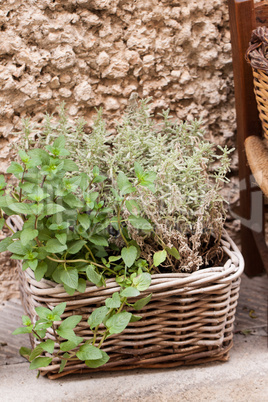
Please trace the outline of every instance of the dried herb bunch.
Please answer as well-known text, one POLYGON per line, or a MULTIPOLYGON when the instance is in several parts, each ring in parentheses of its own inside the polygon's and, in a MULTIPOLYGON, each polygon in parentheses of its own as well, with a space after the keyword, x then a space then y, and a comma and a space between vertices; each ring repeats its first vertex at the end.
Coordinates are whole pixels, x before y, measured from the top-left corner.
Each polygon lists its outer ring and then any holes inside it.
MULTIPOLYGON (((127 174, 129 179, 137 177, 144 171, 152 171, 156 176, 154 181, 155 189, 141 186, 138 188, 140 200, 138 212, 135 201, 121 212, 126 218, 135 211, 150 221, 154 228, 153 232, 147 234, 128 225, 131 236, 139 245, 142 257, 152 264, 154 252, 165 249, 169 251, 163 258, 163 264, 155 270, 192 272, 207 265, 212 261, 216 264, 221 255, 220 241, 225 220, 225 207, 221 189, 224 183, 228 181, 227 176, 230 166, 229 153, 233 151, 221 146, 216 147, 204 138, 204 132, 199 121, 179 123, 170 116, 169 110, 163 111, 157 120, 150 114, 150 99, 138 101, 132 101, 121 121, 117 126, 116 133, 111 134, 106 128, 102 110, 98 111, 94 126, 90 135, 84 132, 85 121, 79 120, 72 122, 68 119, 63 104, 60 109, 60 118, 56 123, 53 116, 47 115, 43 125, 32 129, 29 120, 25 120, 20 146, 24 149, 28 147, 42 147, 53 142, 60 134, 66 137, 66 148, 80 169, 90 175, 93 167, 98 164, 102 173, 108 177, 107 186, 115 182, 117 173, 121 171, 127 174)), ((110 192, 103 192, 104 196, 109 197, 110 192)), ((153 178, 148 176, 149 182, 153 178)), ((111 197, 110 202, 115 202, 111 197)))

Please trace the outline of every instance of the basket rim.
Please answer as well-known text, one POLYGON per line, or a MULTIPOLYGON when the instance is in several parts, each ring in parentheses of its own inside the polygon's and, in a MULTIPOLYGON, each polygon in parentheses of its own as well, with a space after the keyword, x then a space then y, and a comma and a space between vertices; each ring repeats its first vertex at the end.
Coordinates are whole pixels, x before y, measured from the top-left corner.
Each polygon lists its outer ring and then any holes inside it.
MULTIPOLYGON (((176 287, 183 287, 188 286, 201 288, 204 284, 205 287, 217 282, 217 286, 223 287, 227 284, 234 281, 241 276, 244 269, 244 260, 240 250, 225 231, 222 241, 224 251, 229 257, 226 263, 222 266, 211 267, 196 271, 192 273, 168 273, 152 274, 150 287, 143 294, 150 292, 165 290, 176 287)), ((91 298, 96 292, 96 296, 101 293, 107 293, 107 297, 111 292, 120 291, 120 287, 117 283, 114 278, 110 278, 106 279, 106 287, 98 287, 87 280, 85 292, 81 293, 77 291, 71 296, 67 293, 62 285, 47 279, 41 279, 41 281, 36 281, 33 271, 28 268, 24 272, 31 287, 37 295, 52 297, 56 294, 58 298, 70 297, 75 299, 77 296, 86 297, 86 294, 91 294, 91 298)), ((22 266, 21 260, 19 261, 20 269, 22 266)))

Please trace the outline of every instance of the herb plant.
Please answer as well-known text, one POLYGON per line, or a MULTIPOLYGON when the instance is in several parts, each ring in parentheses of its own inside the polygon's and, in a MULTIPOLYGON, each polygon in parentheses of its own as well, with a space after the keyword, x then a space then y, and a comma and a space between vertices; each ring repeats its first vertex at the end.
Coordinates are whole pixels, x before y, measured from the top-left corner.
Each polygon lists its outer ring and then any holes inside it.
MULTIPOLYGON (((29 318, 23 317, 24 328, 14 333, 31 333, 38 339, 39 345, 29 355, 32 369, 50 364, 52 357, 39 356, 44 352, 62 357, 61 370, 68 359, 82 359, 91 367, 103 364, 109 359, 100 349, 105 339, 110 335, 122 332, 129 322, 140 318, 125 310, 125 306, 131 306, 127 301, 129 297, 136 297, 150 286, 152 268, 145 259, 140 258, 140 249, 136 241, 131 238, 126 222, 141 232, 150 233, 153 229, 151 223, 139 215, 134 207, 138 207, 139 201, 132 198, 140 186, 149 188, 153 191, 155 174, 143 172, 141 166, 136 163, 135 168, 140 174, 131 182, 123 172, 118 173, 114 186, 108 183, 106 178, 96 166, 92 169, 91 176, 79 171, 77 165, 70 159, 66 159, 69 153, 65 148, 65 139, 60 135, 51 145, 47 144, 46 149, 19 150, 20 162, 12 162, 7 172, 15 177, 17 181, 15 186, 6 183, 3 176, 0 177, 0 194, 1 226, 9 227, 7 217, 16 214, 23 219, 23 228, 0 242, 0 252, 8 250, 13 254, 11 258, 23 261, 22 270, 29 268, 34 272, 36 280, 40 281, 43 277, 63 285, 69 295, 85 291, 87 280, 99 287, 106 285, 106 278, 114 277, 122 290, 106 300, 105 306, 98 308, 90 315, 88 323, 92 333, 92 339, 85 341, 72 332, 82 317, 72 316, 56 327, 53 321, 59 321, 65 305, 55 307, 53 311, 43 307, 37 308, 36 311, 40 318, 34 325, 29 318), (106 205, 103 192, 111 192, 114 199, 113 209, 106 205), (52 328, 58 345, 54 354, 55 343, 45 339, 46 333, 52 328), (126 218, 122 216, 122 210, 125 205, 132 213, 126 218), (150 174, 150 180, 141 177, 150 174), (61 351, 66 352, 63 357, 61 351)), ((133 307, 139 309, 149 301, 150 296, 136 302, 133 307)), ((155 264, 159 263, 156 253, 155 264)))
MULTIPOLYGON (((229 154, 232 150, 220 147, 216 147, 204 138, 204 131, 199 120, 181 124, 172 119, 168 110, 159 115, 157 122, 150 114, 150 104, 148 100, 142 100, 138 103, 132 102, 116 129, 116 133, 112 134, 107 130, 102 115, 102 109, 98 111, 94 126, 90 134, 86 134, 83 128, 85 124, 82 120, 72 123, 67 117, 62 104, 59 121, 55 122, 52 116, 47 115, 44 125, 31 131, 28 121, 21 138, 28 144, 41 147, 54 141, 56 137, 64 133, 67 148, 70 152, 71 157, 77 164, 80 170, 91 175, 92 167, 97 164, 103 174, 107 175, 111 183, 115 183, 117 172, 122 170, 132 181, 139 173, 137 163, 142 171, 150 171, 142 179, 150 181, 155 174, 154 186, 156 191, 151 191, 148 186, 140 186, 133 197, 139 199, 139 214, 153 224, 154 230, 150 235, 142 236, 130 223, 128 217, 131 212, 125 203, 122 207, 122 213, 131 236, 139 245, 142 257, 152 264, 154 253, 163 250, 170 250, 161 266, 162 271, 191 272, 216 262, 222 254, 220 244, 225 218, 225 205, 221 190, 227 179, 230 164, 229 154), (29 139, 34 135, 34 141, 29 139)), ((103 193, 109 205, 113 204, 114 200, 110 192, 103 193)), ((133 199, 131 194, 129 200, 133 199)))

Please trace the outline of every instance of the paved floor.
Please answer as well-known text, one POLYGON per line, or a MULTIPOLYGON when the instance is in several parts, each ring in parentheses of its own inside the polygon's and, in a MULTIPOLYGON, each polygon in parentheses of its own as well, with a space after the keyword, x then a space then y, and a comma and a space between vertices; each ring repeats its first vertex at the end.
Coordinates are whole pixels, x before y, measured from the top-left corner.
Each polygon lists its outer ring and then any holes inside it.
MULTIPOLYGON (((230 360, 225 363, 212 363, 200 366, 173 369, 153 370, 134 370, 129 372, 88 374, 77 376, 70 376, 53 381, 43 378, 36 379, 36 372, 28 370, 28 365, 18 354, 19 344, 23 339, 10 336, 12 329, 20 325, 20 316, 22 312, 19 301, 14 300, 4 303, 0 308, 0 321, 3 325, 0 329, 0 400, 4 402, 31 401, 35 402, 62 401, 102 402, 125 401, 158 401, 165 402, 178 401, 245 402, 268 402, 268 339, 267 335, 268 293, 268 277, 249 279, 243 275, 237 312, 234 339, 234 346, 230 353, 230 360)), ((26 346, 28 340, 27 335, 22 343, 26 346)))

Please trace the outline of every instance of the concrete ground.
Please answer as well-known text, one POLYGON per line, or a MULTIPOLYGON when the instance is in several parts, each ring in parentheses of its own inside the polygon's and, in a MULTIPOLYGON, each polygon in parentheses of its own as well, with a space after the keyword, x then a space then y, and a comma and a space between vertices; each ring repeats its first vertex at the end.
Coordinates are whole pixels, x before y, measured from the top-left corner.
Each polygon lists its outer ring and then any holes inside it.
MULTIPOLYGON (((234 346, 231 350, 229 362, 222 363, 211 363, 198 366, 156 370, 134 370, 127 372, 119 372, 88 374, 65 377, 53 381, 43 377, 36 379, 36 372, 28 369, 29 365, 19 357, 13 356, 10 349, 10 358, 4 364, 0 362, 0 398, 2 402, 30 401, 39 402, 58 401, 100 402, 127 401, 159 401, 164 402, 181 401, 252 402, 268 402, 268 348, 267 325, 267 308, 268 280, 267 276, 250 280, 243 276, 237 314, 234 338, 234 346)), ((2 313, 7 309, 8 305, 2 307, 2 313)), ((8 321, 6 317, 6 326, 8 327, 8 321)), ((5 343, 9 343, 9 337, 5 343)))

